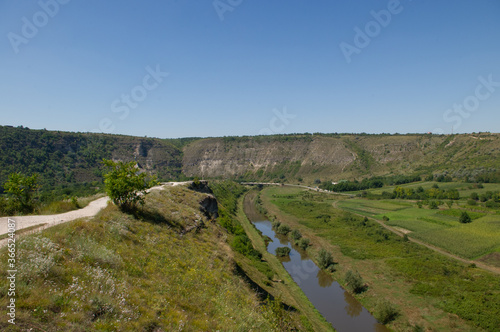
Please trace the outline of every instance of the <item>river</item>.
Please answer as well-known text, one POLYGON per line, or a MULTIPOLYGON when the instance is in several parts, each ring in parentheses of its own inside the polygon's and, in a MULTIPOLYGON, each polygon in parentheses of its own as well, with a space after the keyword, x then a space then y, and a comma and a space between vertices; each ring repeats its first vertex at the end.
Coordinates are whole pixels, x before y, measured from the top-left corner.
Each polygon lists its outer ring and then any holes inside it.
POLYGON ((276 248, 285 246, 291 249, 289 257, 284 257, 280 258, 283 265, 293 279, 302 290, 311 302, 327 321, 331 323, 336 330, 342 332, 365 332, 369 331, 384 332, 390 331, 384 325, 379 323, 355 298, 346 291, 326 272, 318 268, 314 262, 308 257, 306 252, 291 244, 287 237, 276 234, 272 228, 271 222, 257 212, 252 198, 248 194, 245 198, 244 210, 249 219, 264 236, 268 236, 271 240, 268 244, 267 249, 269 253, 275 254, 276 248))

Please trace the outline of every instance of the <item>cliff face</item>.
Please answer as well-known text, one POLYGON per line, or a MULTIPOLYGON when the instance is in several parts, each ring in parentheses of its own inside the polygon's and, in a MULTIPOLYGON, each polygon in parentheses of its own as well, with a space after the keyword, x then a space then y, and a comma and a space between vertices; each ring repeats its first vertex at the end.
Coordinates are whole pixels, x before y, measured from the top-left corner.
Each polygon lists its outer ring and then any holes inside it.
POLYGON ((320 136, 304 135, 277 137, 212 138, 198 140, 183 148, 183 173, 188 176, 235 178, 240 177, 262 179, 271 177, 302 178, 307 179, 327 177, 337 179, 377 174, 402 174, 415 171, 428 170, 447 170, 460 168, 499 167, 498 157, 500 153, 500 134, 482 134, 481 137, 472 135, 441 136, 431 135, 354 135, 320 136))
POLYGON ((113 135, 59 132, 0 126, 0 188, 11 172, 22 172, 26 174, 39 173, 43 178, 43 182, 48 188, 60 185, 101 181, 103 172, 100 162, 103 158, 126 162, 137 161, 141 169, 157 175, 160 180, 167 181, 196 176, 203 178, 218 177, 251 180, 277 180, 296 181, 301 178, 306 182, 312 182, 316 179, 337 180, 389 174, 406 174, 414 172, 431 173, 450 171, 462 176, 470 170, 494 168, 500 169, 500 134, 462 135, 447 136, 421 135, 302 135, 215 138, 199 139, 194 138, 171 140, 113 135))

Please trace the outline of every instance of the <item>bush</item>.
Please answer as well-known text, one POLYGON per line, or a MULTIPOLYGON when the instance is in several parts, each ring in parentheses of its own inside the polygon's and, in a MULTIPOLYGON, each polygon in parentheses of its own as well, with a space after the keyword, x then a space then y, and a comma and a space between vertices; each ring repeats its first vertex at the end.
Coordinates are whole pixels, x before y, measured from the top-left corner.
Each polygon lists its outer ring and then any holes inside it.
POLYGON ((430 201, 429 204, 429 208, 432 209, 438 209, 438 205, 436 201, 430 201))
POLYGON ((241 235, 236 235, 233 239, 231 243, 231 247, 236 251, 250 258, 260 260, 262 256, 258 251, 254 249, 250 239, 248 238, 246 234, 239 234, 241 235))
POLYGON ((275 249, 276 255, 277 256, 281 257, 288 256, 290 254, 291 250, 289 247, 279 247, 275 249))
POLYGON ((276 229, 276 233, 283 235, 287 235, 291 230, 289 226, 284 224, 282 224, 276 229))
POLYGON ((357 293, 361 293, 364 289, 364 284, 363 280, 358 271, 354 272, 350 270, 345 274, 345 279, 347 286, 352 292, 357 293))
POLYGON ((324 249, 321 249, 318 253, 317 260, 318 258, 318 264, 321 269, 327 269, 329 266, 334 264, 332 255, 324 249))
POLYGON ((385 301, 379 303, 377 307, 377 312, 376 317, 379 322, 383 324, 386 324, 394 320, 399 314, 399 313, 395 307, 389 302, 385 301))
POLYGON ((467 204, 473 206, 477 205, 477 201, 473 199, 469 199, 468 201, 467 199, 467 204))
POLYGON ((294 230, 291 232, 291 236, 293 240, 297 241, 302 238, 302 236, 299 230, 294 230))
POLYGON ((147 193, 147 190, 158 183, 155 176, 147 180, 148 175, 145 173, 140 173, 137 167, 137 163, 134 161, 128 163, 118 162, 104 159, 102 163, 109 168, 109 172, 104 175, 105 181, 106 192, 116 206, 117 205, 121 209, 127 211, 134 210, 137 204, 144 205, 144 198, 147 193))
POLYGON ((276 220, 272 222, 272 228, 275 229, 279 228, 279 227, 281 224, 281 222, 277 220, 276 220))
POLYGON ((34 211, 36 203, 35 194, 39 187, 38 180, 39 176, 36 173, 31 176, 26 176, 21 173, 10 173, 8 181, 4 185, 5 192, 9 195, 9 199, 7 202, 7 210, 9 210, 24 213, 30 213, 34 211))
POLYGON ((386 222, 390 220, 389 217, 388 217, 384 215, 382 218, 384 222, 385 220, 386 222))
POLYGON ((472 219, 471 218, 466 211, 463 211, 460 216, 459 218, 459 222, 462 223, 468 223, 472 222, 472 219))
POLYGON ((301 238, 298 242, 299 249, 300 247, 302 250, 306 250, 309 246, 310 244, 310 240, 307 238, 301 238))

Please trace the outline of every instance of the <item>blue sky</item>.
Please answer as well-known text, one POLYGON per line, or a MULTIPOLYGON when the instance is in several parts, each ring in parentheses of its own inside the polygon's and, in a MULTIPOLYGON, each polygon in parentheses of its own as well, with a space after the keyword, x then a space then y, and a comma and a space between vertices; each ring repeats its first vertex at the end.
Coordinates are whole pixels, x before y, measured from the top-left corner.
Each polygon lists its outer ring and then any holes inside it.
POLYGON ((500 132, 500 2, 496 0, 472 1, 400 0, 380 1, 230 0, 202 1, 186 0, 144 1, 50 0, 32 1, 0 0, 0 86, 2 93, 0 100, 1 124, 69 131, 91 131, 164 138, 198 136, 256 135, 261 133, 330 132, 406 133, 423 132, 500 132))

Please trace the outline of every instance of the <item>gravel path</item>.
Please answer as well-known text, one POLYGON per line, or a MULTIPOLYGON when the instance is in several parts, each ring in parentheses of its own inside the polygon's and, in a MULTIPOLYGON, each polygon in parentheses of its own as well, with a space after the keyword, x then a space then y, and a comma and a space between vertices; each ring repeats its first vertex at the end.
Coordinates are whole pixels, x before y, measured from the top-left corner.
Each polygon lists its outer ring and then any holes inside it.
MULTIPOLYGON (((23 229, 39 225, 41 226, 29 231, 32 232, 39 231, 59 224, 78 219, 83 218, 93 217, 102 209, 106 207, 109 201, 109 197, 102 197, 91 202, 84 208, 60 214, 50 215, 35 215, 25 216, 3 217, 0 218, 0 236, 8 233, 8 220, 10 219, 15 221, 16 231, 19 231, 23 229)), ((155 190, 163 190, 165 185, 174 186, 189 183, 189 182, 181 183, 171 182, 150 188, 148 191, 155 190)), ((8 239, 2 239, 0 242, 0 247, 4 246, 8 239)))

